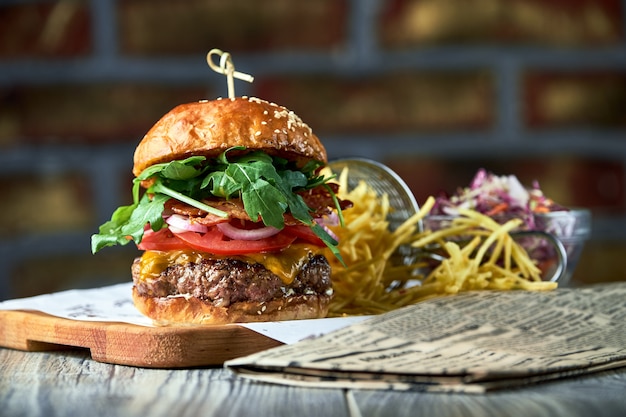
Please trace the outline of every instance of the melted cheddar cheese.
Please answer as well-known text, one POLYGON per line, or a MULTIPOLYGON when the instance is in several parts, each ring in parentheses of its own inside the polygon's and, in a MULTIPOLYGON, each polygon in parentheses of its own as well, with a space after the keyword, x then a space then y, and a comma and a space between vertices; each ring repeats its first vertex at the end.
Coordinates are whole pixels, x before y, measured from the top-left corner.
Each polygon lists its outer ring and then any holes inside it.
POLYGON ((157 278, 169 265, 177 264, 198 263, 205 259, 224 259, 228 258, 241 260, 250 263, 258 263, 264 266, 268 270, 277 275, 285 285, 291 284, 295 278, 302 263, 306 261, 310 255, 321 251, 321 249, 312 245, 298 243, 292 245, 280 252, 276 253, 261 253, 232 256, 218 256, 192 250, 156 251, 145 251, 140 260, 139 268, 140 268, 139 280, 145 280, 157 278))

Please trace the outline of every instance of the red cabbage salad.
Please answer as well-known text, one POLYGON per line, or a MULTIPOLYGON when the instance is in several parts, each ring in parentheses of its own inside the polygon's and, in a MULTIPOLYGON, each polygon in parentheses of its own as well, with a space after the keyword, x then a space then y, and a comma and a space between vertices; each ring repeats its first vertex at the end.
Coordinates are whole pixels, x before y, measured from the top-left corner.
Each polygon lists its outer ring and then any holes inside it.
POLYGON ((505 222, 513 218, 520 218, 525 223, 520 229, 531 230, 536 230, 534 214, 569 210, 545 196, 539 186, 538 181, 534 180, 531 187, 526 187, 513 175, 499 176, 480 168, 468 187, 459 188, 455 194, 451 195, 444 193, 437 196, 435 204, 429 215, 458 215, 458 208, 471 209, 488 216, 501 223, 505 222))

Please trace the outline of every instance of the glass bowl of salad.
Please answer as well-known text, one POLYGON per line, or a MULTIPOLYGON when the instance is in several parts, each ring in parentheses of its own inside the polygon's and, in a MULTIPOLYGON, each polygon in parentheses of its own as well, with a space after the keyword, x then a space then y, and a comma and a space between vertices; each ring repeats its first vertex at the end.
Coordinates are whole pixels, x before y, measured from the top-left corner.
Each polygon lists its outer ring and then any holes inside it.
MULTIPOLYGON (((514 175, 499 176, 481 169, 477 173, 468 187, 458 189, 455 194, 437 196, 435 205, 430 213, 433 221, 441 218, 458 216, 460 208, 471 209, 489 216, 500 224, 517 217, 523 221, 518 231, 536 231, 550 235, 546 240, 527 236, 520 241, 530 255, 546 273, 545 276, 555 276, 547 270, 553 269, 558 262, 552 237, 557 238, 566 254, 565 270, 558 279, 559 286, 568 286, 586 241, 591 235, 591 212, 586 208, 569 208, 561 205, 546 197, 536 181, 529 187, 524 186, 514 175)), ((430 222, 427 217, 424 221, 425 226, 430 222)))
POLYGON ((571 209, 541 213, 536 213, 534 216, 536 230, 541 230, 550 233, 558 238, 562 243, 567 255, 567 265, 565 274, 559 282, 564 286, 569 284, 582 252, 586 241, 590 238, 591 232, 591 214, 590 210, 582 208, 571 208, 571 209))

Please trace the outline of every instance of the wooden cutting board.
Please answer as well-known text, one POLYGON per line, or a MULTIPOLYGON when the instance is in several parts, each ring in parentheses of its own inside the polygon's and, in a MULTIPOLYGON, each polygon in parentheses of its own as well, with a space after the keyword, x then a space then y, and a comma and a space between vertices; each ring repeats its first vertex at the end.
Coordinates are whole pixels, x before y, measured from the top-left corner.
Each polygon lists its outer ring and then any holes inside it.
POLYGON ((282 343, 244 327, 236 325, 174 327, 151 327, 115 322, 94 322, 65 319, 34 311, 17 311, 1 310, 0 315, 0 346, 27 351, 46 351, 82 348, 89 349, 93 359, 100 362, 151 368, 175 368, 220 365, 227 360, 251 354, 283 344, 282 343))

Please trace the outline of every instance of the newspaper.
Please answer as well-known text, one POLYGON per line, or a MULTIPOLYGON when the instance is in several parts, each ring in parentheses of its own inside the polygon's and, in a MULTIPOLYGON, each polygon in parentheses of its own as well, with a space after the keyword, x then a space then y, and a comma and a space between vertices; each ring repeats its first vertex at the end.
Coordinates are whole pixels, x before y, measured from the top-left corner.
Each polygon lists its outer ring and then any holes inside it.
POLYGON ((325 335, 282 346, 226 362, 225 366, 242 377, 281 384, 336 388, 391 389, 480 393, 499 388, 507 388, 626 366, 626 282, 544 292, 509 291, 505 292, 478 291, 433 299, 371 318, 325 335))

